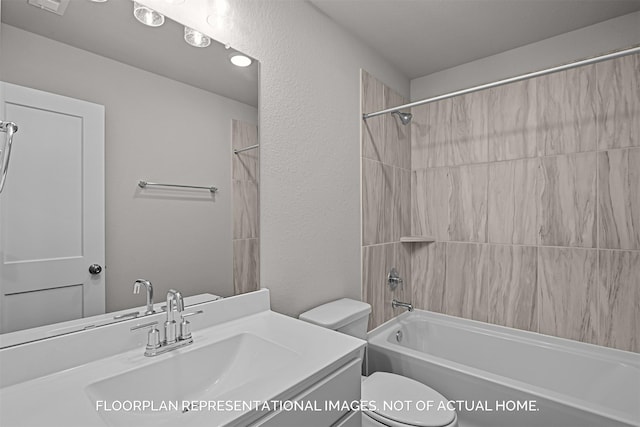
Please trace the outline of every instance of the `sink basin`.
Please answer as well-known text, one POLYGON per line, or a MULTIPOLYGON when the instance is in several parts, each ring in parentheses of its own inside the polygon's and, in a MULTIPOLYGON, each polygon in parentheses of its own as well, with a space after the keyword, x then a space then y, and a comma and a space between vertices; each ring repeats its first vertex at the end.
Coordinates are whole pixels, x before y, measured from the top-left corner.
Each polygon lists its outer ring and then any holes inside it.
POLYGON ((185 404, 189 401, 217 401, 223 399, 226 393, 244 387, 252 387, 266 377, 294 362, 298 356, 296 352, 250 333, 242 333, 220 341, 194 348, 188 347, 157 357, 158 361, 91 384, 86 387, 86 394, 96 405, 100 405, 100 415, 110 425, 132 425, 132 415, 137 417, 136 423, 155 425, 184 417, 190 410, 185 404), (136 402, 143 402, 146 407, 129 407, 136 402))

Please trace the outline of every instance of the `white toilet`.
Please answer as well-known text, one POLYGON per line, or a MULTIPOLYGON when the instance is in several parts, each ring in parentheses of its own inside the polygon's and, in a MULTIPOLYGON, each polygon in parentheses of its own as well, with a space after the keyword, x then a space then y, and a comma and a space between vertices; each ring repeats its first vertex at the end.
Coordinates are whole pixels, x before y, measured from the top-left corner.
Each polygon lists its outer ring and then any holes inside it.
MULTIPOLYGON (((454 410, 446 409, 436 410, 441 402, 446 402, 441 408, 446 406, 447 399, 432 388, 412 379, 395 374, 383 372, 377 372, 367 377, 362 377, 362 401, 376 402, 375 408, 362 411, 362 427, 458 427, 457 415, 454 410), (428 411, 423 407, 418 407, 417 402, 432 402, 433 406, 428 411), (385 408, 383 402, 396 402, 396 409, 385 408), (412 405, 401 405, 397 402, 411 401, 412 405)), ((304 321, 366 340, 368 318, 371 308, 369 304, 359 301, 343 298, 320 306, 301 314, 299 319, 304 321)))

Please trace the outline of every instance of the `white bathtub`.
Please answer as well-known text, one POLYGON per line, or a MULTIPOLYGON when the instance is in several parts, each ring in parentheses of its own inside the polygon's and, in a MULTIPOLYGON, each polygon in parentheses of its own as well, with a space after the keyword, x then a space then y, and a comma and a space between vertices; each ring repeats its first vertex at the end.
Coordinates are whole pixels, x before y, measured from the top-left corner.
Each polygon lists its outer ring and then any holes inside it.
POLYGON ((617 350, 419 310, 404 314, 380 326, 369 334, 368 361, 369 372, 382 371, 397 373, 417 380, 434 388, 455 404, 462 427, 611 427, 640 425, 640 354, 617 350), (518 410, 508 411, 518 402, 532 402, 518 410), (399 342, 396 337, 400 330, 402 338, 399 342))

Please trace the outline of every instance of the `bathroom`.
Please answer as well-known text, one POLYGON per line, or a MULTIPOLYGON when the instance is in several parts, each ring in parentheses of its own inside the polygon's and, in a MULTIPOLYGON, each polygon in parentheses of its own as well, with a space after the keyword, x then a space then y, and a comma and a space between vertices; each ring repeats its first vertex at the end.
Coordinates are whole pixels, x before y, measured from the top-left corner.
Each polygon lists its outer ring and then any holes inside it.
MULTIPOLYGON (((640 251, 638 195, 638 108, 638 54, 612 60, 632 66, 619 74, 628 79, 620 89, 610 88, 630 108, 624 122, 599 129, 603 86, 616 81, 604 62, 565 72, 578 80, 581 89, 576 100, 562 91, 572 80, 558 81, 551 75, 464 95, 470 102, 444 101, 412 108, 413 120, 404 127, 396 114, 361 120, 363 114, 639 45, 640 7, 637 2, 595 2, 601 9, 584 6, 583 21, 528 39, 515 37, 536 22, 572 21, 570 2, 492 2, 478 7, 461 1, 442 12, 438 1, 415 2, 428 24, 415 27, 413 39, 394 39, 396 51, 423 52, 421 43, 433 48, 423 72, 407 71, 411 65, 382 54, 385 42, 360 31, 390 26, 389 33, 413 15, 411 1, 399 8, 393 2, 183 1, 148 0, 140 2, 164 14, 169 21, 200 30, 217 42, 252 57, 259 68, 259 92, 239 119, 259 125, 259 233, 259 263, 259 287, 268 289, 270 309, 293 319, 319 305, 345 297, 371 303, 370 330, 406 311, 391 306, 391 299, 412 303, 414 308, 589 345, 588 349, 618 349, 637 366, 640 251), (554 145, 553 138, 562 133, 563 103, 589 106, 568 116, 583 119, 584 138, 554 145), (522 121, 527 125, 510 129, 502 147, 494 145, 499 128, 522 121), (387 286, 387 274, 395 266, 404 282, 393 291, 387 286), (441 132, 443 152, 426 143, 428 132, 441 132), (454 127, 453 120, 465 121, 465 115, 481 116, 472 127, 454 127), (552 136, 540 134, 537 120, 551 121, 552 136), (401 237, 428 236, 435 242, 402 242, 401 237), (443 117, 451 128, 431 128, 430 121, 443 117), (601 138, 620 131, 613 145, 601 138), (607 185, 619 192, 606 199, 607 185), (467 34, 451 30, 467 24, 467 34), (458 60, 443 61, 458 50, 458 60), (556 100, 543 108, 541 98, 556 100), (488 116, 496 107, 505 110, 488 116), (507 209, 497 209, 507 199, 507 209)), ((232 243, 213 261, 207 240, 233 240, 232 213, 225 212, 226 229, 201 229, 204 217, 183 217, 195 227, 177 255, 171 240, 183 238, 172 231, 161 236, 156 232, 186 214, 175 211, 180 192, 158 199, 159 190, 136 187, 139 180, 219 186, 213 203, 209 194, 189 193, 193 209, 228 209, 232 203, 224 175, 214 175, 228 166, 197 163, 173 173, 171 142, 152 147, 162 132, 154 129, 146 147, 116 154, 107 142, 118 126, 106 131, 106 312, 127 312, 144 304, 144 296, 131 293, 134 280, 144 278, 154 283, 157 302, 173 287, 188 296, 209 293, 235 302, 232 243), (139 225, 150 233, 140 239, 126 239, 139 225), (115 154, 130 160, 117 168, 108 163, 115 154), (194 240, 203 237, 198 250, 186 251, 194 240), (128 270, 132 257, 145 268, 128 270), (218 288, 206 285, 217 280, 226 284, 218 288), (132 205, 116 200, 123 193, 132 205), (169 263, 178 255, 181 263, 169 263)), ((39 86, 5 74, 11 60, 2 46, 2 81, 48 90, 39 86)), ((7 177, 7 193, 20 160, 15 149, 7 177)), ((68 335, 96 337, 112 326, 68 335)), ((472 419, 460 417, 460 425, 474 425, 472 419)), ((223 160, 236 158, 228 147, 223 160)), ((229 131, 230 116, 219 126, 229 131)), ((449 399, 446 390, 431 386, 449 399)), ((194 316, 194 329, 203 316, 194 316)), ((13 139, 18 147, 20 127, 13 139)), ((534 417, 523 425, 537 425, 534 417)), ((125 420, 104 423, 127 425, 125 420)), ((113 112, 106 110, 107 126, 113 112)), ((11 370, 28 369, 21 363, 11 370)), ((325 425, 311 422, 290 425, 325 425)))

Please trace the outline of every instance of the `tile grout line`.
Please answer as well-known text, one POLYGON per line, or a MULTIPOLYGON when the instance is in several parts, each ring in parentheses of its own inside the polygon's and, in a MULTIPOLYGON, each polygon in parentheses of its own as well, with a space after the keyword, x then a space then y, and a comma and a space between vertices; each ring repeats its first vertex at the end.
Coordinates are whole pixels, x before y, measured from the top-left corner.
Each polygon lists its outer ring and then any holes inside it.
POLYGON ((565 249, 588 250, 606 251, 629 252, 634 252, 632 253, 640 252, 640 249, 607 248, 588 247, 568 246, 545 245, 531 244, 502 243, 496 242, 459 241, 457 240, 436 240, 433 242, 402 242, 398 241, 378 243, 364 246, 372 246, 384 244, 396 243, 419 244, 449 243, 462 244, 490 245, 501 246, 527 247, 546 248, 565 249))
MULTIPOLYGON (((600 282, 601 278, 600 271, 600 261, 601 257, 600 248, 601 243, 600 238, 601 229, 600 225, 601 217, 599 210, 600 206, 600 170, 599 159, 601 155, 597 151, 596 155, 596 185, 595 206, 594 210, 596 231, 596 240, 595 245, 597 249, 596 256, 596 272, 595 285, 596 289, 595 296, 595 323, 594 327, 595 333, 595 344, 601 345, 604 340, 601 339, 601 324, 600 320, 601 314, 601 290, 600 282)), ((600 148, 600 123, 602 103, 597 101, 600 97, 598 86, 598 67, 594 65, 593 69, 595 85, 594 91, 595 93, 596 115, 595 122, 595 137, 596 149, 600 148)))
POLYGON ((467 167, 477 165, 488 165, 511 162, 531 160, 547 158, 552 158, 564 156, 567 156, 596 153, 595 154, 613 151, 636 150, 640 150, 640 145, 637 146, 615 147, 585 151, 579 151, 546 155, 540 155, 525 157, 519 157, 511 159, 507 159, 491 161, 459 164, 434 166, 429 166, 417 168, 412 167, 411 172, 416 172, 431 169, 458 168, 461 167, 467 167))

